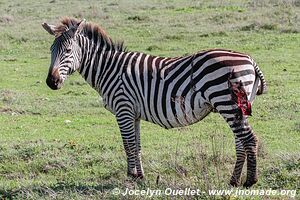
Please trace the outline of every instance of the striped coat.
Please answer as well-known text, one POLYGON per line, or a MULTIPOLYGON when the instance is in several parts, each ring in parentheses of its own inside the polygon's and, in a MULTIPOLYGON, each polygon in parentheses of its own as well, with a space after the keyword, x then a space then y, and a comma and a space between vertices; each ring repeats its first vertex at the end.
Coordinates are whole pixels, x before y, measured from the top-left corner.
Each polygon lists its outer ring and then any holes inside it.
POLYGON ((231 93, 228 87, 229 76, 235 76, 230 79, 231 82, 242 81, 249 100, 256 76, 261 75, 258 66, 255 70, 256 63, 248 56, 240 53, 224 50, 219 50, 215 50, 203 51, 190 56, 173 58, 163 58, 135 52, 129 52, 119 55, 123 61, 121 64, 122 69, 114 69, 118 72, 117 76, 112 76, 108 73, 106 78, 103 78, 106 84, 94 86, 91 82, 92 87, 100 88, 106 107, 114 113, 116 113, 115 100, 115 92, 119 92, 114 85, 115 90, 107 89, 108 83, 114 82, 126 92, 126 98, 133 104, 136 116, 138 118, 155 123, 165 128, 179 127, 189 125, 199 121, 208 114, 215 108, 219 111, 226 112, 226 110, 231 110, 231 104, 226 105, 227 101, 231 98, 231 93))
POLYGON ((77 70, 89 84, 102 96, 105 107, 115 115, 119 126, 128 162, 128 175, 142 179, 144 175, 141 159, 140 130, 140 119, 145 120, 169 129, 169 128, 186 126, 200 121, 212 111, 220 113, 230 126, 235 135, 237 159, 230 183, 234 186, 238 185, 244 162, 247 157, 247 179, 244 185, 248 187, 254 184, 257 180, 256 158, 257 152, 257 138, 247 120, 248 115, 251 115, 251 106, 256 95, 266 92, 266 82, 262 73, 257 65, 251 57, 245 54, 227 50, 217 49, 199 52, 192 55, 183 57, 167 58, 149 55, 142 53, 125 51, 122 44, 116 44, 110 38, 98 25, 83 22, 70 18, 64 18, 58 26, 42 24, 46 31, 55 36, 54 42, 51 49, 51 64, 46 82, 51 89, 59 89, 70 74, 77 70))

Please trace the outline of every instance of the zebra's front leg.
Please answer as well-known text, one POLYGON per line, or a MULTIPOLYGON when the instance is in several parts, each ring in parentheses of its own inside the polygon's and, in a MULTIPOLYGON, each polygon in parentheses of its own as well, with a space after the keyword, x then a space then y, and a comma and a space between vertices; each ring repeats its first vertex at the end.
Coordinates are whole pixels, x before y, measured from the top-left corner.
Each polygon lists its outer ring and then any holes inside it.
POLYGON ((137 146, 136 151, 135 153, 136 155, 135 165, 137 173, 137 177, 142 179, 143 177, 144 179, 144 173, 142 165, 141 154, 140 136, 140 119, 137 119, 135 122, 135 127, 136 143, 137 146))
POLYGON ((137 176, 137 171, 135 165, 135 150, 136 146, 135 142, 131 142, 127 140, 127 139, 123 137, 123 135, 122 134, 122 138, 125 151, 127 158, 127 175, 136 178, 137 176))
POLYGON ((133 116, 128 114, 129 113, 121 113, 117 115, 117 120, 120 130, 123 142, 123 143, 127 158, 127 164, 128 168, 127 172, 128 176, 130 176, 136 178, 142 178, 143 176, 143 170, 141 164, 140 158, 139 135, 139 131, 137 133, 136 129, 140 130, 139 129, 139 121, 136 121, 133 116))
POLYGON ((235 139, 236 151, 236 161, 233 173, 232 174, 231 181, 230 179, 230 184, 235 187, 239 186, 240 182, 240 179, 242 171, 246 156, 246 151, 245 153, 244 147, 240 140, 236 137, 235 139))

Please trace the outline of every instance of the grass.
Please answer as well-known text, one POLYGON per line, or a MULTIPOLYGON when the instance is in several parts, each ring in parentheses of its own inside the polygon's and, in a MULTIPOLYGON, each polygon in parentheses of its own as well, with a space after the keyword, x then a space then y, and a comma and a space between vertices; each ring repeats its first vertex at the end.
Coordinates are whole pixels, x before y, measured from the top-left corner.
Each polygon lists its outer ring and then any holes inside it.
MULTIPOLYGON (((53 38, 42 29, 41 23, 45 21, 56 23, 61 16, 74 16, 101 24, 113 38, 125 41, 129 50, 139 51, 162 56, 177 56, 192 53, 202 49, 217 48, 225 48, 248 53, 257 61, 265 75, 269 86, 269 93, 257 98, 254 105, 253 116, 250 121, 260 140, 260 148, 258 162, 260 179, 253 189, 293 189, 300 193, 300 145, 300 86, 299 82, 300 38, 300 5, 298 0, 275 1, 271 0, 256 1, 187 1, 169 0, 164 2, 143 0, 138 4, 134 1, 74 1, 70 4, 66 1, 35 1, 31 0, 17 1, 0 1, 0 134, 0 197, 5 198, 54 199, 120 199, 110 191, 119 187, 123 192, 127 188, 143 189, 188 188, 197 188, 201 190, 231 188, 227 185, 235 161, 234 138, 228 126, 218 114, 211 114, 201 122, 189 127, 171 130, 166 130, 146 122, 142 123, 141 136, 146 180, 136 183, 126 177, 126 160, 118 128, 113 116, 103 108, 98 96, 77 74, 71 77, 61 91, 51 91, 45 84, 50 58, 49 50, 53 38)), ((216 199, 248 199, 242 196, 236 197, 224 195, 212 197, 216 199)), ((254 198, 289 199, 289 196, 266 196, 254 198)), ((126 196, 125 199, 143 199, 143 196, 126 196)), ((202 194, 198 199, 212 199, 206 194, 202 194)))

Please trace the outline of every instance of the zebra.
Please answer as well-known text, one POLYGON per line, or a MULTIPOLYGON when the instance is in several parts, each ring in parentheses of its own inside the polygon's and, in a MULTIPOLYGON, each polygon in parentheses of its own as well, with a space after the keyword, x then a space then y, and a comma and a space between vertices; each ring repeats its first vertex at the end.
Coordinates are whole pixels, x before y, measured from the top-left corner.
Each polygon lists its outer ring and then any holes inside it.
POLYGON ((219 112, 229 125, 235 136, 236 156, 236 163, 229 183, 233 186, 239 186, 242 169, 247 158, 247 177, 243 187, 250 187, 258 181, 257 170, 257 157, 258 139, 248 122, 247 118, 251 113, 251 106, 256 96, 265 93, 267 88, 264 76, 257 64, 249 55, 229 50, 219 49, 214 49, 197 52, 191 55, 171 58, 154 56, 139 52, 127 51, 122 42, 114 42, 99 25, 69 17, 61 18, 59 25, 42 24, 43 28, 55 38, 51 48, 51 61, 46 83, 53 90, 61 89, 66 78, 77 70, 90 86, 96 90, 102 98, 104 107, 115 115, 122 139, 127 159, 127 174, 135 179, 144 179, 144 173, 141 158, 140 131, 140 121, 143 120, 151 122, 167 129, 191 125, 203 119, 211 112, 219 112))

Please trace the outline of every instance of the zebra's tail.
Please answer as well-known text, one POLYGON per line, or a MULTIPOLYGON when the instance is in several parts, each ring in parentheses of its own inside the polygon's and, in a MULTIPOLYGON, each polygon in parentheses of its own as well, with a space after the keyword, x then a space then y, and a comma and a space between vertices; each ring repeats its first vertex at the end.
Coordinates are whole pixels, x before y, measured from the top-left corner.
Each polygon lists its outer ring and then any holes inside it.
POLYGON ((253 64, 256 74, 256 79, 254 80, 258 81, 257 78, 259 78, 260 82, 260 86, 257 91, 256 94, 256 95, 260 95, 266 93, 267 91, 267 84, 263 74, 259 67, 255 62, 255 61, 252 60, 253 64))

